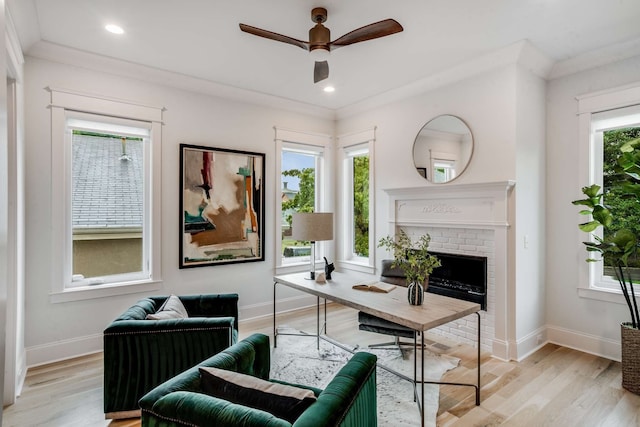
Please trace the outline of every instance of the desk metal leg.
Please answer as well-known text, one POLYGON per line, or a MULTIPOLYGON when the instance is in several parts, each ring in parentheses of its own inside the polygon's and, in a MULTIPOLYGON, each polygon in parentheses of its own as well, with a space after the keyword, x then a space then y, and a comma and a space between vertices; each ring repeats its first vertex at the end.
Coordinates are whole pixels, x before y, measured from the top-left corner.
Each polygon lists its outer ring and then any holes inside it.
MULTIPOLYGON (((419 402, 417 402, 421 418, 421 425, 424 427, 424 388, 425 384, 451 385, 458 386, 467 386, 474 387, 475 391, 475 402, 476 406, 479 406, 481 401, 480 391, 481 385, 481 317, 480 312, 476 312, 478 321, 477 326, 477 373, 476 384, 468 383, 434 381, 424 380, 424 355, 425 351, 424 342, 424 330, 422 333, 421 343, 422 349, 421 364, 422 366, 421 381, 417 381, 416 371, 417 357, 417 343, 414 335, 414 377, 413 381, 414 389, 414 402, 418 396, 417 385, 420 384, 422 388, 419 402)), ((384 368, 400 377, 410 381, 408 378, 390 369, 384 368)), ((378 366, 382 367, 380 364, 378 366)))
POLYGON ((274 344, 274 348, 278 347, 277 346, 277 339, 276 318, 276 288, 277 282, 274 282, 273 289, 273 328, 274 344))
POLYGON ((480 401, 481 373, 480 369, 481 363, 481 317, 479 312, 476 312, 477 318, 477 376, 476 399, 476 406, 480 406, 480 401))
POLYGON ((324 324, 321 326, 323 327, 325 335, 327 332, 327 300, 325 297, 324 302, 324 324))
POLYGON ((317 328, 316 326, 317 332, 316 336, 317 338, 317 348, 319 351, 320 335, 320 323, 319 325, 320 319, 320 304, 319 302, 320 298, 321 297, 317 296, 317 328))
MULTIPOLYGON (((421 418, 421 427, 424 427, 424 401, 425 403, 424 396, 424 390, 425 386, 424 377, 424 356, 425 352, 424 341, 424 331, 421 334, 421 366, 422 364, 421 371, 421 408, 420 412, 421 418)), ((416 357, 416 353, 414 353, 414 360, 416 357)))

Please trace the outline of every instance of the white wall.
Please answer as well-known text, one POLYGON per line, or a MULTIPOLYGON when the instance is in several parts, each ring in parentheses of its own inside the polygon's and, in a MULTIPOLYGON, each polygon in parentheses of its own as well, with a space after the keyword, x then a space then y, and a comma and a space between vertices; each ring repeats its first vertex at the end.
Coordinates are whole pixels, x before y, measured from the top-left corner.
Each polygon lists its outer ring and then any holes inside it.
MULTIPOLYGON (((9 264, 12 257, 9 245, 9 202, 10 198, 9 193, 10 179, 9 175, 10 165, 10 154, 7 141, 7 88, 6 84, 7 74, 7 58, 5 34, 5 12, 4 1, 0 1, 0 34, 2 34, 3 45, 0 49, 0 381, 4 385, 5 371, 5 353, 6 345, 5 336, 7 321, 7 297, 13 266, 9 264)), ((0 401, 4 401, 4 386, 0 389, 0 401)), ((0 425, 2 421, 2 413, 0 409, 0 425)), ((10 374, 13 375, 13 369, 10 374)))
POLYGON ((619 360, 620 322, 628 320, 628 312, 620 296, 620 304, 579 297, 577 291, 579 276, 579 268, 583 268, 586 257, 584 246, 580 242, 586 237, 578 229, 579 216, 577 208, 570 201, 581 198, 580 188, 588 183, 579 179, 578 146, 586 142, 578 140, 577 102, 575 96, 634 83, 640 84, 640 56, 550 81, 547 87, 547 242, 546 248, 547 320, 549 327, 549 339, 557 343, 619 360))
MULTIPOLYGON (((334 122, 293 112, 247 104, 171 88, 132 79, 28 57, 25 65, 26 129, 26 195, 27 295, 25 341, 29 366, 101 349, 102 331, 109 322, 143 295, 137 294, 54 304, 49 301, 51 274, 51 193, 50 189, 51 157, 51 125, 47 87, 68 89, 167 108, 164 114, 162 161, 162 259, 164 286, 159 294, 175 293, 180 294, 230 292, 239 292, 241 317, 269 314, 272 309, 273 244, 275 219, 273 215, 276 199, 274 126, 332 135, 334 131, 334 122), (178 265, 178 234, 179 143, 187 143, 246 150, 266 153, 265 261, 179 270, 178 265)), ((282 289, 278 298, 295 298, 298 294, 282 289)))
MULTIPOLYGON (((516 180, 516 186, 510 202, 513 214, 508 259, 495 259, 498 266, 508 264, 508 296, 497 295, 506 313, 506 324, 496 325, 498 337, 508 337, 509 357, 517 360, 535 348, 538 332, 545 324, 544 273, 544 177, 545 81, 517 64, 511 64, 417 96, 342 119, 338 123, 338 133, 346 133, 376 126, 376 240, 391 232, 388 222, 388 199, 382 189, 439 185, 426 182, 415 172, 412 151, 415 136, 426 122, 441 114, 451 114, 462 118, 471 129, 474 141, 473 157, 464 174, 448 185, 516 180), (516 245, 516 240, 522 241, 525 234, 529 240, 528 249, 516 245)), ((376 267, 385 253, 378 249, 376 267)))
POLYGON ((514 338, 518 351, 514 358, 520 359, 544 343, 545 311, 544 255, 545 239, 545 95, 546 81, 520 67, 516 68, 516 132, 515 136, 516 146, 515 160, 516 165, 515 231, 513 244, 515 251, 515 286, 514 299, 517 320, 514 338))
POLYGON ((9 165, 8 170, 9 177, 8 218, 8 260, 9 266, 8 273, 5 363, 4 400, 5 405, 13 403, 21 388, 26 376, 26 360, 24 340, 25 304, 25 187, 24 90, 23 57, 14 31, 10 15, 6 9, 7 65, 7 136, 9 165))
MULTIPOLYGON (((440 114, 455 114, 467 121, 474 135, 475 152, 468 170, 455 183, 516 180, 515 289, 512 302, 519 317, 511 337, 524 346, 520 356, 534 347, 546 319, 548 334, 544 339, 617 359, 620 322, 628 319, 625 305, 577 297, 578 269, 584 259, 575 209, 569 202, 580 196, 579 188, 585 184, 578 181, 576 95, 637 82, 640 58, 633 59, 550 81, 547 92, 547 133, 546 174, 544 167, 544 152, 540 147, 540 115, 544 110, 538 95, 545 82, 520 69, 510 67, 486 73, 421 95, 340 120, 337 125, 339 135, 377 126, 375 183, 377 200, 376 239, 388 233, 386 196, 380 189, 431 185, 415 174, 411 155, 414 137, 425 122, 440 114), (546 175, 547 198, 542 197, 546 175), (536 214, 546 210, 546 219, 536 214), (546 293, 540 283, 546 279, 546 293), (529 247, 523 247, 526 235, 529 247)), ((30 58, 26 66, 27 142, 27 301, 25 343, 32 357, 29 364, 46 362, 41 355, 53 349, 52 358, 64 357, 62 346, 81 352, 94 350, 107 323, 141 295, 135 295, 57 304, 49 303, 50 193, 48 187, 50 139, 47 85, 72 89, 166 107, 163 135, 163 257, 165 292, 185 293, 238 291, 241 296, 241 311, 247 315, 265 313, 270 309, 273 256, 268 250, 266 262, 185 270, 177 270, 177 207, 178 144, 184 142, 265 152, 267 156, 267 250, 273 240, 274 172, 273 125, 330 134, 334 131, 332 121, 215 98, 30 58), (247 289, 237 288, 237 283, 247 283, 247 289)), ((282 298, 295 296, 282 291, 282 298)))

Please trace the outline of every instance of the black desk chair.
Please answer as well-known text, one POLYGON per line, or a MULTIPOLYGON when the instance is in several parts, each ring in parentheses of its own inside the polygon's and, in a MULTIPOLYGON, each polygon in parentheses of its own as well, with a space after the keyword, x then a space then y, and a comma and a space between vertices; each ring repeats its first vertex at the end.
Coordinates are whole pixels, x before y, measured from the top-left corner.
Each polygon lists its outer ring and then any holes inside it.
MULTIPOLYGON (((358 312, 359 329, 361 330, 394 336, 394 341, 377 344, 370 344, 369 348, 383 347, 388 346, 395 346, 399 347, 404 346, 414 346, 417 332, 412 329, 367 313, 358 312), (400 337, 407 338, 411 338, 414 342, 401 342, 400 337)), ((382 282, 389 283, 404 287, 407 287, 405 275, 401 268, 392 268, 393 260, 382 260, 380 280, 382 282)))

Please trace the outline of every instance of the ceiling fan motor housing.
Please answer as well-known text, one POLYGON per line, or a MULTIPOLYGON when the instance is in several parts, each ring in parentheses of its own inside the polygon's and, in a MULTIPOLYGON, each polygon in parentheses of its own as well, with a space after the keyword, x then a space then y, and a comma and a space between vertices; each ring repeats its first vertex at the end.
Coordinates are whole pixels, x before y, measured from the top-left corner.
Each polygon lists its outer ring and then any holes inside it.
POLYGON ((309 50, 312 51, 318 49, 330 50, 330 30, 319 23, 309 30, 309 50))
POLYGON ((322 49, 328 51, 330 50, 330 30, 321 24, 327 20, 327 9, 318 7, 313 9, 311 13, 311 20, 317 24, 309 30, 309 52, 318 49, 322 49))

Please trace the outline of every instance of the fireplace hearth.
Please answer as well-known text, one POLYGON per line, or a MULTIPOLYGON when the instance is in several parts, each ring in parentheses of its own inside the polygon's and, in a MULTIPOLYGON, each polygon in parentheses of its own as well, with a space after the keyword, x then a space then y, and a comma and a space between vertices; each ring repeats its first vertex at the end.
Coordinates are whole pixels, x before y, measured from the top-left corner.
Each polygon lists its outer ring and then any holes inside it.
POLYGON ((432 293, 478 303, 481 304, 482 309, 486 311, 487 301, 487 257, 437 252, 430 251, 433 255, 437 256, 441 263, 441 267, 435 269, 429 277, 429 284, 427 291, 432 293))

